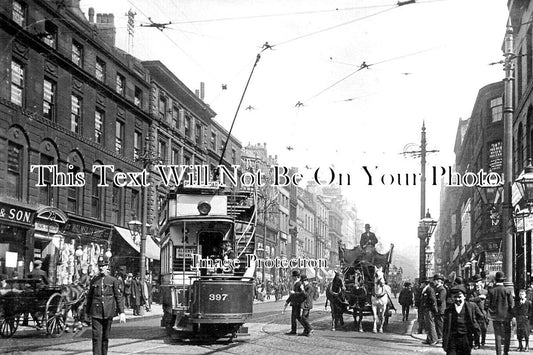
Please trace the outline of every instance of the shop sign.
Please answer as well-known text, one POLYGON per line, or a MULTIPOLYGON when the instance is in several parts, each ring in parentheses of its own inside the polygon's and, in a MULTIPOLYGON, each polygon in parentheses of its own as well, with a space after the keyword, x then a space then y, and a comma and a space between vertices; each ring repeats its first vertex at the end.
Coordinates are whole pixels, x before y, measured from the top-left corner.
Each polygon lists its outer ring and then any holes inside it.
POLYGON ((44 220, 38 221, 40 220, 36 220, 35 225, 35 230, 37 231, 41 231, 46 232, 51 234, 55 234, 59 232, 59 226, 57 223, 44 220))
POLYGON ((71 220, 65 225, 64 232, 87 236, 104 240, 109 238, 110 233, 111 229, 105 229, 97 226, 76 222, 71 220))
POLYGON ((29 225, 31 226, 34 220, 35 215, 35 211, 28 209, 24 208, 3 203, 0 203, 0 220, 5 220, 22 224, 29 225))
POLYGON ((533 215, 528 215, 530 216, 520 216, 515 219, 515 223, 517 232, 523 232, 524 230, 524 223, 525 225, 525 230, 528 231, 533 229, 533 215))

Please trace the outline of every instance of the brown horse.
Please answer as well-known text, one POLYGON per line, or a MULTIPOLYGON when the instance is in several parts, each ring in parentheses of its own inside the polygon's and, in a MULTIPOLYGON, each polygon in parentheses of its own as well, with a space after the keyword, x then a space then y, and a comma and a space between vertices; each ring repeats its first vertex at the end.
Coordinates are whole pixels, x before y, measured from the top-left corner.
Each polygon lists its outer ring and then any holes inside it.
POLYGON ((345 312, 352 313, 346 310, 348 305, 344 298, 344 291, 339 292, 337 293, 332 291, 331 288, 331 283, 326 289, 326 298, 327 298, 325 307, 327 307, 329 301, 331 312, 332 317, 331 330, 335 331, 338 326, 343 326, 344 324, 343 315, 345 312))

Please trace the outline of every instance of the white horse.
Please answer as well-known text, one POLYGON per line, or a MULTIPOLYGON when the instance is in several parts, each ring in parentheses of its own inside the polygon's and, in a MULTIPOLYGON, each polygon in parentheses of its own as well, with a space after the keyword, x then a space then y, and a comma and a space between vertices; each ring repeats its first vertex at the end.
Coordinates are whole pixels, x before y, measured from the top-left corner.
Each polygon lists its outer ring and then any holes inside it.
POLYGON ((374 286, 372 296, 372 309, 374 322, 373 325, 373 333, 377 333, 379 329, 379 333, 383 333, 383 327, 385 319, 385 313, 387 310, 387 305, 389 301, 391 290, 390 286, 386 285, 385 282, 384 275, 382 267, 376 267, 374 275, 374 286), (379 327, 377 325, 377 321, 379 318, 379 327))

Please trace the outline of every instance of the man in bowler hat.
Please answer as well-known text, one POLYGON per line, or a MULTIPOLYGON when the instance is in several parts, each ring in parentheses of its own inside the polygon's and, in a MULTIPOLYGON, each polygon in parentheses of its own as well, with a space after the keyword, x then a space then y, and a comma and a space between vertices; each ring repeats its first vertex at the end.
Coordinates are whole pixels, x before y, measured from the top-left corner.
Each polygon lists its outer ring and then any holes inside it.
POLYGON ((300 278, 300 270, 292 270, 292 276, 294 283, 293 290, 290 291, 290 295, 286 301, 282 314, 286 308, 290 304, 292 308, 291 317, 291 331, 285 334, 288 335, 297 335, 297 319, 299 322, 301 318, 302 302, 306 299, 305 294, 305 289, 303 284, 300 278))
POLYGON ((444 276, 440 274, 434 274, 434 288, 436 297, 436 301, 437 311, 435 314, 435 326, 437 337, 440 341, 443 336, 443 322, 444 314, 446 307, 447 292, 444 286, 444 276))
POLYGON ((114 315, 119 314, 121 324, 126 322, 124 310, 124 301, 121 281, 109 275, 109 262, 101 255, 98 260, 99 275, 95 276, 91 281, 89 291, 87 297, 86 312, 91 318, 92 322, 92 344, 93 354, 100 355, 107 355, 109 337, 114 315))
POLYGON ((477 322, 479 310, 476 304, 472 302, 466 301, 466 288, 462 285, 458 285, 451 288, 453 304, 448 305, 444 313, 443 341, 442 345, 447 354, 454 355, 470 355, 472 343, 475 335, 479 332, 479 326, 477 322))
POLYGON ((505 279, 504 272, 498 271, 495 276, 495 286, 488 291, 488 311, 493 323, 496 347, 496 354, 498 355, 502 354, 502 341, 503 343, 503 354, 507 355, 510 347, 511 333, 511 323, 513 316, 514 299, 513 294, 514 292, 508 288, 504 287, 503 283, 505 279))
POLYGON ((430 282, 427 278, 420 281, 421 285, 424 285, 421 291, 419 308, 420 307, 423 313, 425 328, 427 335, 427 339, 422 343, 429 345, 435 345, 437 342, 437 336, 435 326, 435 315, 437 312, 437 303, 434 289, 430 286, 430 282))
POLYGON ((479 274, 475 274, 470 281, 474 284, 474 289, 470 296, 469 301, 476 303, 481 313, 482 317, 478 319, 478 323, 480 328, 480 333, 475 336, 474 341, 474 349, 484 348, 485 344, 487 329, 489 322, 487 311, 487 298, 488 292, 483 286, 483 280, 479 274))

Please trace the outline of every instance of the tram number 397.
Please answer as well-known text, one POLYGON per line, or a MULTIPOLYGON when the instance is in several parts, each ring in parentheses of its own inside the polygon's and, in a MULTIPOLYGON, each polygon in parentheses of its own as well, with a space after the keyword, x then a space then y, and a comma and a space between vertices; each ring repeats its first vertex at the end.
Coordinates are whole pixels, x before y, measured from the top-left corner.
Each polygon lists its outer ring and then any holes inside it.
POLYGON ((209 294, 209 301, 225 301, 228 295, 229 294, 209 294))

